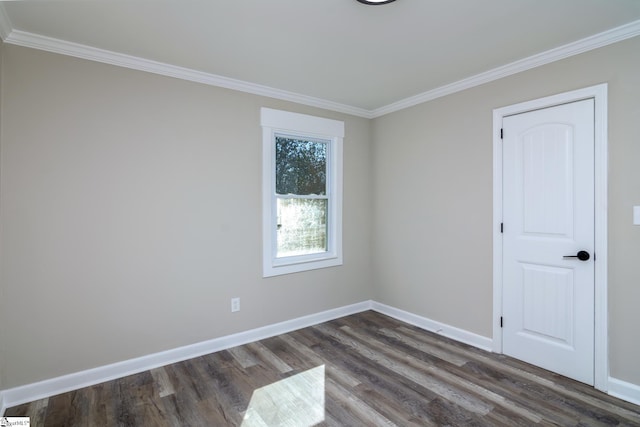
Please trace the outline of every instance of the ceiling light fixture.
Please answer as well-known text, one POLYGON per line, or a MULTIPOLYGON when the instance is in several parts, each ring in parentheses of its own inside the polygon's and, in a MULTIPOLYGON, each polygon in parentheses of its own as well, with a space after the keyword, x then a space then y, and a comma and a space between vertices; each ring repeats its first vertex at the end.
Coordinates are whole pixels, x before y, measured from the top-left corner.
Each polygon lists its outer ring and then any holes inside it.
POLYGON ((380 5, 390 3, 396 0, 357 0, 358 2, 369 5, 380 5))

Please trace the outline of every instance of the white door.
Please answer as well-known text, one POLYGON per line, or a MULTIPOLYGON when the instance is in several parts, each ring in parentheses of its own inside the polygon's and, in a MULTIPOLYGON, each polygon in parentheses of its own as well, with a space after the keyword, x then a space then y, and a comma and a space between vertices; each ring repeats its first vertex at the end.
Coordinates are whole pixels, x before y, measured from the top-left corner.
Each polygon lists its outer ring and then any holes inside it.
POLYGON ((589 99, 511 116, 503 118, 503 352, 519 359, 592 385, 594 378, 594 99, 589 99))

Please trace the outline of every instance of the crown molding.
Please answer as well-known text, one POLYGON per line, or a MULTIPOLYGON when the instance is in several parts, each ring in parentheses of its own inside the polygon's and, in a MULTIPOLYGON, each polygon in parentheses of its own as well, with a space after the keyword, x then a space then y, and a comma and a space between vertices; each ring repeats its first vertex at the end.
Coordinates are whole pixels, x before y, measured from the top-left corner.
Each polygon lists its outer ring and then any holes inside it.
POLYGON ((401 110, 448 95, 487 83, 515 74, 605 46, 640 35, 640 19, 619 27, 546 51, 476 75, 396 102, 371 111, 371 116, 375 118, 401 110))
POLYGON ((379 117, 458 92, 560 60, 640 35, 640 19, 606 31, 493 69, 401 100, 376 109, 370 110, 235 79, 115 52, 13 29, 5 10, 0 1, 0 36, 7 43, 142 71, 204 84, 282 100, 370 119, 379 117))
POLYGON ((292 102, 371 119, 371 111, 339 103, 244 81, 142 58, 49 37, 13 29, 6 38, 4 42, 16 45, 113 65, 156 74, 209 85, 292 102))

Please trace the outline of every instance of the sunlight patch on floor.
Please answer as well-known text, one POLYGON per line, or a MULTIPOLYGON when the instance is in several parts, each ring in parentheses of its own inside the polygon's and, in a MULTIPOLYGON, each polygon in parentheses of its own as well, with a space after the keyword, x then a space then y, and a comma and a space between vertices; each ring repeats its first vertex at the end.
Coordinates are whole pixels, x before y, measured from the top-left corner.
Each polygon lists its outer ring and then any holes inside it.
POLYGON ((324 421, 325 405, 325 366, 321 365, 266 386, 255 390, 245 414, 241 427, 259 427, 290 426, 295 427, 315 425, 324 421))

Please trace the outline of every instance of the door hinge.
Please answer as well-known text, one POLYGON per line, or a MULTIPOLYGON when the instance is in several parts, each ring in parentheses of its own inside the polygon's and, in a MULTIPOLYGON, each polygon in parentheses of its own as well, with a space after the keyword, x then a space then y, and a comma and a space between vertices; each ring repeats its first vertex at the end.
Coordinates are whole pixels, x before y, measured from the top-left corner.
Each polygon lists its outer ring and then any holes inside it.
POLYGON ((500 326, 502 329, 503 325, 503 318, 501 315, 500 320, 500 326))
POLYGON ((505 224, 501 223, 500 228, 500 232, 503 233, 504 231, 504 225, 505 224))
POLYGON ((500 139, 503 139, 503 130, 501 127, 500 134, 500 139))

